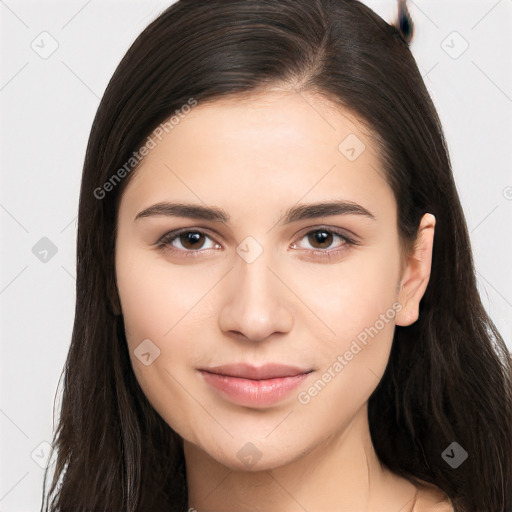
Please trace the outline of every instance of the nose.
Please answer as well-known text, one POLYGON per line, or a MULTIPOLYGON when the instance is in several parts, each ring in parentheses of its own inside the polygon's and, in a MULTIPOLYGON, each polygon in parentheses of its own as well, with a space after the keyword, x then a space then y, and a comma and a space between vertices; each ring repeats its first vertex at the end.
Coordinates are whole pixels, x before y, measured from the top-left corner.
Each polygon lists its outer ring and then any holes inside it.
POLYGON ((262 341, 275 333, 288 333, 293 327, 293 317, 289 301, 292 294, 284 283, 282 278, 278 277, 279 272, 269 267, 269 263, 265 257, 266 251, 260 256, 255 262, 249 263, 240 258, 236 261, 234 269, 229 273, 225 282, 225 299, 220 310, 218 320, 220 329, 225 333, 235 333, 253 341, 262 341))

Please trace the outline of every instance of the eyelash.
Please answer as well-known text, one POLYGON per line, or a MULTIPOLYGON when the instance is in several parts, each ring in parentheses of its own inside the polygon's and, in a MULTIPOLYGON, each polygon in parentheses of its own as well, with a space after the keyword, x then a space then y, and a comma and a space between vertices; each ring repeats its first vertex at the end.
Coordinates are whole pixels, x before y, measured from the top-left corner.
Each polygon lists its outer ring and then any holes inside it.
MULTIPOLYGON (((211 238, 209 234, 199 229, 190 228, 186 228, 169 232, 162 236, 155 244, 159 250, 173 253, 185 257, 199 257, 200 253, 213 249, 198 250, 176 249, 171 246, 172 242, 179 238, 180 235, 190 233, 199 234, 211 238)), ((314 256, 318 256, 321 258, 330 259, 338 256, 348 247, 360 245, 357 241, 349 237, 345 234, 335 229, 323 227, 317 227, 305 233, 299 240, 299 241, 311 234, 318 232, 323 232, 338 236, 343 242, 340 248, 334 250, 308 249, 298 249, 309 252, 314 256)))

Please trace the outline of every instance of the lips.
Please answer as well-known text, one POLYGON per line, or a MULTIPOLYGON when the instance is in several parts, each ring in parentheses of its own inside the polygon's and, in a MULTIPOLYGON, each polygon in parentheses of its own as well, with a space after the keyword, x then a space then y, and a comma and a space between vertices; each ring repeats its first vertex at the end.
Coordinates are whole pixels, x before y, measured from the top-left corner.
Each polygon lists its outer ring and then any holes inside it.
POLYGON ((258 367, 251 366, 246 364, 229 365, 217 366, 199 370, 203 377, 205 383, 221 397, 235 404, 250 407, 269 406, 282 400, 303 382, 313 370, 278 364, 268 364, 258 367))
POLYGON ((294 377, 302 374, 309 373, 312 369, 302 369, 297 367, 281 364, 276 364, 270 363, 259 367, 255 367, 247 364, 243 364, 224 365, 201 369, 201 370, 220 375, 255 380, 260 380, 290 377, 294 377))

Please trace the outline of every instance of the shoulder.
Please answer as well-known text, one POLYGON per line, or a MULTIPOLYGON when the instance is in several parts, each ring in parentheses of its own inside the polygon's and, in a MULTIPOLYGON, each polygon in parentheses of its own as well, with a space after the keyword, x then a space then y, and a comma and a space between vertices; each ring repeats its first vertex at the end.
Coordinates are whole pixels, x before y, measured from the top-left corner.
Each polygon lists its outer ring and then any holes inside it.
POLYGON ((421 486, 417 486, 418 491, 414 507, 411 512, 454 512, 454 509, 449 498, 442 490, 430 483, 424 482, 421 486))

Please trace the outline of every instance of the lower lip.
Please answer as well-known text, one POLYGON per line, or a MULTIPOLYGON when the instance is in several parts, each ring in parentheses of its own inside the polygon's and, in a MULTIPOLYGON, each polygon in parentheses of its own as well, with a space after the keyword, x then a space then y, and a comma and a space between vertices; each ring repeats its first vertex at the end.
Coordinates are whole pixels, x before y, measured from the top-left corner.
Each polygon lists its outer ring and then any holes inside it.
POLYGON ((274 404, 281 400, 307 378, 308 374, 302 374, 291 377, 285 377, 262 380, 253 380, 216 374, 201 370, 201 373, 207 383, 224 397, 239 405, 250 406, 266 406, 274 404))

